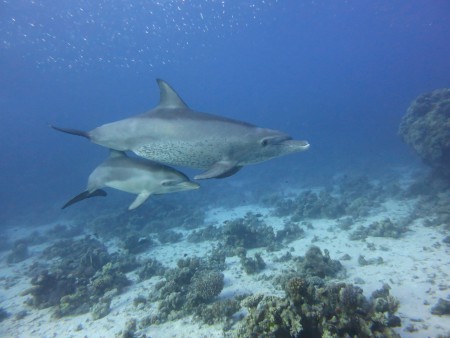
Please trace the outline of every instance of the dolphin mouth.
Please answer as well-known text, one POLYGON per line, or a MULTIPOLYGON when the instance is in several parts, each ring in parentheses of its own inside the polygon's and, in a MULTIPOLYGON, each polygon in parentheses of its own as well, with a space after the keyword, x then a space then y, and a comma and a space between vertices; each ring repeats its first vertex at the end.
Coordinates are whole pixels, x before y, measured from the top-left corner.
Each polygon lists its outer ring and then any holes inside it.
POLYGON ((288 147, 297 149, 299 151, 303 151, 307 150, 310 146, 310 144, 308 141, 304 140, 297 140, 289 139, 285 141, 284 140, 283 145, 288 146, 288 147))
POLYGON ((200 188, 200 185, 198 183, 190 181, 186 181, 179 185, 187 190, 191 190, 198 189, 200 188))

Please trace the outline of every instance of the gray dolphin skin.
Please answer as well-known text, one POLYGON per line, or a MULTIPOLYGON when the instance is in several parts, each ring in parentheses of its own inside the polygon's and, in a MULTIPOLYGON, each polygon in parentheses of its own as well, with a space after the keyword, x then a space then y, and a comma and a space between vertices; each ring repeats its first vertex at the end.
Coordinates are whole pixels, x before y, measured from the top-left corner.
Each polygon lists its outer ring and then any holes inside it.
POLYGON ((194 179, 221 178, 231 176, 240 170, 245 165, 254 164, 285 155, 306 150, 310 147, 307 141, 294 140, 288 135, 280 131, 262 128, 240 121, 191 110, 174 90, 163 80, 157 79, 160 91, 160 102, 155 108, 145 113, 103 125, 88 132, 51 126, 60 131, 85 137, 93 142, 102 146, 121 151, 130 151, 141 157, 170 165, 182 166, 206 170, 197 176, 194 179))
POLYGON ((182 173, 170 167, 161 164, 146 160, 137 158, 130 158, 123 152, 111 150, 110 156, 91 173, 88 180, 87 190, 76 196, 64 205, 63 209, 84 199, 96 196, 106 196, 106 193, 101 188, 108 187, 138 195, 128 209, 131 210, 137 208, 148 199, 151 194, 163 194, 187 190, 198 189, 200 184, 190 181, 188 177, 182 173))

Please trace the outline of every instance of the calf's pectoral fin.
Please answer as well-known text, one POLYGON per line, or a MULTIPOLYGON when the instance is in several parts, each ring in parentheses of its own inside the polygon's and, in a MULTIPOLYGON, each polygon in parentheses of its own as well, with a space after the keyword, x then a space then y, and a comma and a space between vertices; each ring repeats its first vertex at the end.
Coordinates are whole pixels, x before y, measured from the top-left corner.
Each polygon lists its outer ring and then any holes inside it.
POLYGON ((150 192, 141 192, 141 193, 137 195, 136 199, 132 202, 128 209, 128 210, 132 210, 138 207, 148 199, 151 194, 150 192))
POLYGON ((221 161, 216 163, 210 168, 206 171, 200 174, 195 176, 194 178, 198 180, 200 179, 219 178, 225 178, 233 175, 237 173, 242 167, 243 166, 239 166, 234 162, 225 161, 221 161))
POLYGON ((100 189, 97 189, 91 192, 88 190, 85 191, 76 196, 67 202, 62 208, 63 209, 64 209, 69 206, 85 199, 98 196, 106 196, 107 194, 104 190, 100 189))

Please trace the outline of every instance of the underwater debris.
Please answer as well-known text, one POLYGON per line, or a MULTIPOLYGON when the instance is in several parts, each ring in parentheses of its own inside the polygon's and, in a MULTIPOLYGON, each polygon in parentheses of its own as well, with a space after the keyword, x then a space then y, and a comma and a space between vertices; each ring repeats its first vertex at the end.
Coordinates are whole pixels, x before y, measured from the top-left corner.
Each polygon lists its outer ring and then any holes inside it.
POLYGON ((270 296, 260 296, 249 302, 243 301, 242 305, 248 308, 249 314, 243 321, 237 335, 239 337, 252 337, 261 336, 276 337, 280 336, 289 337, 401 337, 391 328, 400 325, 400 318, 394 315, 399 303, 389 295, 389 290, 386 286, 380 291, 374 293, 369 300, 365 298, 361 288, 343 283, 323 285, 316 285, 303 278, 292 278, 285 285, 285 298, 270 296))
POLYGON ((422 94, 415 99, 408 108, 406 113, 402 119, 399 128, 399 133, 402 138, 415 152, 423 161, 433 169, 436 175, 450 178, 450 129, 448 121, 450 120, 450 89, 445 88, 422 94))

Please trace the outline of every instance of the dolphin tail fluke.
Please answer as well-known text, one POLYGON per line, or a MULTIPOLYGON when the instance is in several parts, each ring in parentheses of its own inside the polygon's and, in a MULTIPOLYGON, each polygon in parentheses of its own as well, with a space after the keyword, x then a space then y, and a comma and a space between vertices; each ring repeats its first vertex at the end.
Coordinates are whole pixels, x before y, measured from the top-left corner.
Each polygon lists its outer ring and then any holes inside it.
POLYGON ((63 128, 52 125, 50 125, 50 127, 61 132, 84 137, 88 139, 90 139, 90 136, 88 132, 74 129, 67 128, 63 128))
POLYGON ((106 196, 107 194, 104 190, 100 189, 98 189, 91 192, 89 191, 88 190, 81 193, 70 200, 61 208, 64 209, 69 206, 76 203, 88 198, 99 196, 106 196))

